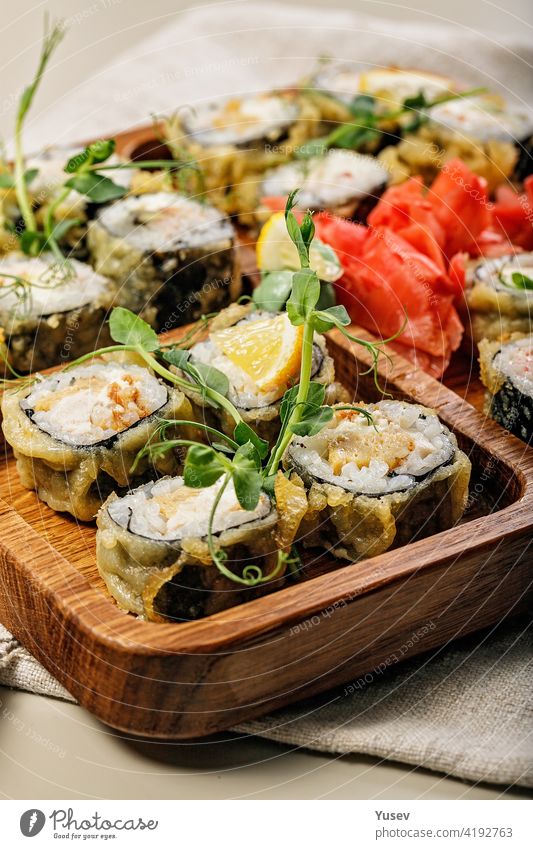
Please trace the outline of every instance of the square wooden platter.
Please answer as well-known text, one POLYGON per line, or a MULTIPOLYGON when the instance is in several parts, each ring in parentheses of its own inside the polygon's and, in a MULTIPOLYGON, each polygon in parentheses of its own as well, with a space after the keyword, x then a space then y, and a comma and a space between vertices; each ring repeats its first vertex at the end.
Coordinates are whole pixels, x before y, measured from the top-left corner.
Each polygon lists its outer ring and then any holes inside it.
MULTIPOLYGON (((307 564, 301 582, 205 619, 187 623, 149 624, 119 610, 106 591, 95 564, 95 528, 54 512, 21 486, 7 445, 0 473, 0 620, 89 711, 114 728, 151 737, 174 739, 207 735, 415 655, 525 610, 530 594, 532 575, 530 545, 533 522, 533 450, 503 431, 458 394, 394 355, 393 366, 382 360, 381 377, 394 396, 434 407, 474 463, 470 503, 465 519, 457 527, 354 565, 324 556, 307 564)), ((332 331, 327 342, 340 378, 355 399, 374 400, 377 393, 371 376, 361 376, 367 365, 362 349, 332 331)), ((464 387, 464 374, 460 369, 452 380, 464 387)), ((178 339, 182 330, 166 335, 178 339)))

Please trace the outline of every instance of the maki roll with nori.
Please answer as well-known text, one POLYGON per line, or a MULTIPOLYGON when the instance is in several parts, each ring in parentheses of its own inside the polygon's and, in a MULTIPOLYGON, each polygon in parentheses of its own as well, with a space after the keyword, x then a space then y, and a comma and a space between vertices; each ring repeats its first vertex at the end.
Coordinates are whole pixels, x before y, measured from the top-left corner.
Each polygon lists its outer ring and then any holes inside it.
POLYGON ((267 173, 260 189, 262 198, 286 196, 295 189, 299 189, 297 200, 298 206, 303 209, 326 210, 343 217, 364 221, 386 186, 389 173, 376 158, 351 151, 338 149, 329 151, 324 155, 289 163, 267 173))
POLYGON ((429 111, 430 125, 444 130, 453 135, 475 139, 478 143, 509 142, 518 148, 518 161, 515 171, 515 178, 522 179, 532 172, 531 146, 533 137, 533 110, 520 105, 507 102, 496 94, 484 94, 476 97, 461 98, 437 105, 429 111))
POLYGON ((516 332, 529 334, 532 324, 533 298, 533 253, 520 253, 496 258, 478 261, 469 272, 465 292, 465 302, 469 313, 467 327, 470 325, 473 339, 477 342, 483 339, 497 340, 516 332))
POLYGON ((96 270, 114 280, 117 289, 115 303, 139 314, 160 332, 185 324, 228 304, 240 295, 240 278, 234 250, 235 232, 228 218, 213 207, 176 193, 161 192, 130 197, 116 202, 101 210, 89 227, 88 242, 96 270))
POLYGON ((395 547, 449 528, 461 517, 466 505, 471 465, 465 454, 458 449, 455 437, 439 420, 433 411, 419 405, 389 400, 360 406, 365 413, 338 410, 329 424, 315 436, 294 438, 286 453, 285 466, 302 480, 308 491, 308 512, 300 527, 300 535, 305 545, 326 547, 338 556, 355 559, 376 555, 395 547))
MULTIPOLYGON (((21 481, 26 488, 36 490, 40 498, 55 510, 69 512, 78 519, 87 521, 94 518, 101 504, 111 491, 127 486, 155 468, 143 457, 132 474, 131 468, 138 453, 155 433, 161 418, 191 419, 190 403, 180 391, 163 383, 147 368, 125 362, 95 360, 34 381, 18 391, 4 393, 2 404, 4 436, 14 452, 21 481)), ((178 461, 173 453, 154 461, 157 470, 164 474, 178 472, 178 461)))
POLYGON ((273 93, 255 95, 202 104, 182 114, 181 121, 183 128, 189 139, 203 147, 233 146, 239 148, 257 148, 258 144, 274 143, 287 138, 290 129, 299 116, 300 109, 297 99, 293 94, 273 93))
POLYGON ((216 499, 221 496, 213 518, 212 539, 217 549, 225 552, 224 567, 239 577, 250 562, 260 567, 264 576, 273 573, 278 561, 278 548, 290 546, 297 527, 294 516, 303 514, 306 504, 304 491, 280 475, 275 483, 276 497, 281 503, 291 498, 292 516, 290 523, 284 522, 271 495, 261 491, 256 507, 252 510, 243 509, 239 504, 232 482, 226 485, 221 495, 222 479, 204 489, 188 488, 181 477, 169 477, 141 486, 121 498, 113 494, 102 507, 97 518, 97 561, 100 572, 111 594, 122 608, 150 620, 191 620, 206 616, 280 587, 283 582, 282 571, 276 572, 276 578, 257 587, 249 587, 231 580, 220 572, 212 559, 207 540, 210 514, 216 499))
MULTIPOLYGON (((280 404, 285 391, 298 382, 301 360, 303 328, 292 325, 286 313, 274 314, 253 309, 250 305, 233 305, 220 313, 211 324, 208 339, 195 344, 190 351, 191 362, 215 367, 229 379, 229 399, 239 411, 244 421, 262 438, 273 444, 280 430, 280 404)), ((334 363, 327 350, 325 337, 315 333, 313 349, 312 380, 323 384, 326 388, 326 404, 334 403, 347 397, 346 391, 335 379, 334 363)), ((224 409, 215 409, 202 399, 197 392, 184 390, 191 401, 197 417, 218 426, 229 435, 233 434, 235 423, 224 409)))
POLYGON ((177 159, 183 159, 184 149, 195 160, 201 171, 210 200, 230 213, 239 213, 247 211, 248 180, 253 185, 265 170, 288 160, 301 145, 310 138, 321 135, 325 130, 317 104, 297 91, 281 91, 247 95, 210 103, 198 104, 192 110, 182 109, 165 123, 166 142, 177 159))
POLYGON ((378 112, 389 112, 401 106, 407 98, 413 98, 422 94, 427 101, 433 101, 446 96, 457 90, 456 83, 450 78, 431 72, 406 68, 386 67, 363 71, 354 64, 332 62, 327 64, 313 79, 313 83, 316 88, 349 104, 358 96, 363 95, 375 98, 378 112))
POLYGON ((0 323, 6 341, 8 360, 12 368, 19 373, 41 370, 90 352, 100 345, 109 344, 109 337, 105 320, 114 296, 114 285, 86 264, 75 260, 69 260, 59 265, 51 254, 44 254, 37 258, 30 258, 21 254, 11 254, 0 261, 0 323))
POLYGON ((486 407, 488 414, 508 431, 529 443, 533 438, 533 335, 523 337, 515 336, 505 343, 484 341, 480 343, 480 363, 482 380, 487 390, 486 399, 486 407))

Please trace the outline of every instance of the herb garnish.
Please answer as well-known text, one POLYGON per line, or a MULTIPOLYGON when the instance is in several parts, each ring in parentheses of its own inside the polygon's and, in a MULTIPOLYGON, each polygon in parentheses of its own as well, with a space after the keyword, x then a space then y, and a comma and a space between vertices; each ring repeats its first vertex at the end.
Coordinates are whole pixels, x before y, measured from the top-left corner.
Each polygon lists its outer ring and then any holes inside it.
POLYGON ((73 190, 84 196, 93 203, 102 204, 121 198, 127 193, 127 188, 115 182, 103 172, 117 170, 132 169, 139 170, 156 168, 178 173, 182 170, 190 172, 199 170, 197 165, 188 158, 181 160, 172 159, 111 163, 107 162, 115 150, 115 140, 109 139, 96 141, 69 159, 65 166, 67 178, 45 210, 43 228, 39 227, 35 214, 29 187, 39 172, 35 167, 26 171, 23 143, 24 124, 42 80, 49 61, 65 35, 65 28, 61 21, 50 26, 46 15, 44 33, 39 61, 33 80, 21 95, 16 116, 14 137, 15 145, 15 157, 13 171, 0 174, 0 189, 14 189, 24 226, 21 230, 10 228, 19 241, 20 248, 27 256, 36 256, 45 251, 52 251, 57 265, 52 269, 63 282, 72 277, 72 270, 60 247, 60 243, 71 229, 84 223, 75 217, 56 220, 56 214, 73 190))

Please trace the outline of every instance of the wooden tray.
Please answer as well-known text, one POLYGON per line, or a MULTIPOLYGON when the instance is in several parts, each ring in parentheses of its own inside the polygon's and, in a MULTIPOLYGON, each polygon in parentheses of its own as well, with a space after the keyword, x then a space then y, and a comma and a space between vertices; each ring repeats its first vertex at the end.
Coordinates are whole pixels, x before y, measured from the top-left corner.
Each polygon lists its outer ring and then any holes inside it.
MULTIPOLYGON (((134 734, 171 739, 206 735, 403 660, 523 611, 531 595, 531 558, 529 547, 533 525, 533 451, 474 409, 464 398, 481 403, 480 381, 468 378, 470 359, 457 358, 449 375, 454 392, 394 354, 394 366, 381 365, 381 377, 395 396, 432 406, 454 432, 473 464, 470 507, 460 526, 352 566, 325 556, 306 565, 303 582, 195 623, 148 624, 120 611, 108 595, 95 567, 95 528, 54 512, 21 486, 7 445, 0 475, 0 620, 89 711, 111 726, 134 734)), ((358 399, 376 400, 373 380, 360 374, 368 364, 363 352, 334 330, 327 341, 340 379, 358 399)), ((119 137, 121 151, 139 137, 132 133, 119 137)), ((179 338, 181 331, 174 331, 165 338, 179 338)))

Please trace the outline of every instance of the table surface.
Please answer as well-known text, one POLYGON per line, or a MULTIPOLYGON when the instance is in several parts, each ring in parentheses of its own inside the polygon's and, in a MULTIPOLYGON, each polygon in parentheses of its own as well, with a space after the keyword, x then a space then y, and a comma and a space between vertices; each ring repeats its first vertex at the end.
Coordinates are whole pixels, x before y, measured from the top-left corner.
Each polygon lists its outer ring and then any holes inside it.
POLYGON ((404 765, 359 755, 336 757, 273 743, 258 738, 226 734, 200 742, 156 743, 129 739, 104 726, 80 707, 50 698, 0 688, 0 798, 9 799, 308 799, 528 799, 527 791, 470 783, 404 765))
MULTIPOLYGON (((360 755, 336 757, 276 744, 256 738, 228 735, 197 743, 156 744, 131 740, 110 730, 78 706, 48 698, 0 688, 0 797, 13 799, 144 798, 178 799, 261 798, 297 799, 318 798, 341 799, 518 799, 529 797, 525 791, 469 783, 407 766, 360 755)), ((124 9, 120 3, 108 5, 107 14, 88 14, 87 0, 49 0, 46 5, 52 14, 66 14, 74 24, 68 39, 72 52, 69 64, 69 82, 73 89, 89 70, 87 45, 98 44, 101 65, 157 27, 166 16, 195 3, 178 0, 153 0, 150 20, 146 20, 145 4, 137 0, 128 3, 128 27, 123 22, 124 9)), ((511 0, 503 9, 484 1, 481 17, 473 4, 465 4, 455 0, 414 0, 410 14, 401 3, 380 4, 358 0, 337 0, 337 5, 396 18, 422 14, 433 20, 453 22, 515 34, 531 27, 527 0, 511 0)), ((41 24, 39 14, 28 14, 42 4, 21 0, 9 29, 12 35, 0 84, 3 117, 10 119, 16 105, 12 94, 27 76, 29 47, 36 42, 41 24)), ((52 77, 41 103, 44 108, 64 92, 64 77, 52 77)), ((305 0, 305 5, 320 5, 320 0, 305 0)))

